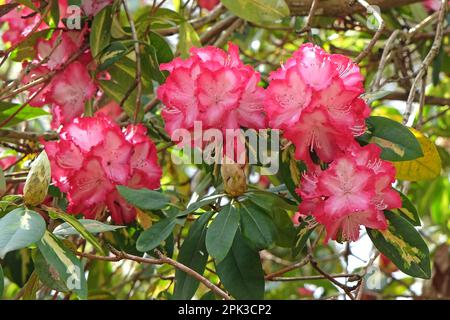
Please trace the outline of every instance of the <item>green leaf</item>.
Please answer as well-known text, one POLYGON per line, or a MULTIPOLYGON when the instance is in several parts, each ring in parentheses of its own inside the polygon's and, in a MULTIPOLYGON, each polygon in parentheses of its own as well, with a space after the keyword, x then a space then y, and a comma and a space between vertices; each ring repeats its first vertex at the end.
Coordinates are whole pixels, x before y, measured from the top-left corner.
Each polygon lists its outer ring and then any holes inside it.
MULTIPOLYGON (((49 113, 40 108, 35 108, 27 105, 9 121, 5 127, 11 127, 16 125, 24 121, 29 120, 35 119, 39 117, 49 115, 49 113)), ((3 122, 16 112, 21 106, 20 104, 11 103, 2 101, 0 104, 0 122, 3 122)))
POLYGON ((409 198, 399 191, 397 190, 398 194, 399 193, 402 200, 402 208, 390 210, 393 212, 399 214, 404 218, 409 221, 412 225, 417 226, 421 226, 421 223, 420 218, 418 212, 416 208, 409 198))
POLYGON ((303 219, 301 223, 296 227, 296 231, 297 233, 294 247, 292 253, 293 257, 297 256, 302 252, 306 245, 308 239, 315 228, 316 227, 310 227, 310 226, 309 222, 314 219, 312 217, 308 217, 304 219, 303 219))
POLYGON ((284 0, 221 0, 222 4, 235 15, 245 20, 260 24, 265 24, 274 22, 290 15, 289 8, 284 0))
POLYGON ((144 71, 144 73, 148 73, 150 78, 160 83, 161 84, 165 82, 166 78, 166 76, 160 70, 157 56, 155 48, 151 45, 148 44, 144 46, 144 53, 142 56, 142 67, 144 71))
POLYGON ((401 161, 412 160, 423 156, 423 153, 420 144, 412 132, 405 126, 395 121, 388 118, 377 116, 371 116, 367 121, 370 130, 372 134, 371 142, 378 144, 383 150, 381 156, 382 159, 390 161, 401 161))
POLYGON ((413 277, 428 279, 431 277, 430 257, 428 247, 416 229, 407 220, 400 216, 389 211, 384 211, 388 222, 388 229, 384 231, 380 231, 367 228, 368 234, 377 249, 387 257, 403 272, 413 277))
POLYGON ((170 236, 174 228, 177 223, 177 220, 172 218, 165 218, 156 223, 148 229, 142 232, 137 240, 136 245, 137 250, 141 252, 147 252, 152 250, 159 246, 160 244, 170 236))
POLYGON ((273 244, 276 237, 276 228, 269 216, 259 207, 250 203, 246 204, 242 203, 239 211, 241 219, 241 226, 243 235, 258 249, 265 249, 269 247, 273 244))
POLYGON ((2 168, 0 168, 0 196, 2 196, 6 193, 7 189, 5 177, 4 172, 2 168))
POLYGON ((282 182, 284 183, 290 194, 295 200, 301 201, 300 197, 295 190, 299 184, 293 179, 300 180, 300 172, 296 161, 293 157, 289 149, 289 148, 280 153, 280 167, 279 171, 277 175, 282 182))
POLYGON ((128 54, 132 50, 131 46, 128 46, 126 42, 122 41, 115 41, 110 43, 108 47, 104 49, 99 59, 99 63, 98 70, 101 71, 108 69, 108 68, 128 54))
POLYGON ((22 207, 14 210, 9 213, 0 220, 0 258, 3 259, 8 252, 26 247, 40 240, 44 234, 46 227, 45 221, 38 213, 22 207))
POLYGON ((183 217, 188 215, 196 211, 204 206, 205 206, 217 201, 217 199, 218 199, 224 196, 223 194, 217 194, 215 195, 210 195, 205 197, 200 200, 194 202, 189 205, 188 205, 187 209, 182 212, 177 216, 179 217, 183 217))
POLYGON ((96 14, 92 23, 90 35, 90 47, 93 57, 97 57, 100 52, 108 46, 111 40, 112 13, 112 6, 106 6, 97 14, 96 14))
POLYGON ((47 231, 46 230, 44 237, 38 243, 38 248, 48 264, 52 267, 53 277, 57 275, 69 290, 77 294, 80 299, 87 299, 87 284, 84 272, 84 267, 81 261, 76 257, 74 253, 67 248, 56 236, 47 231))
POLYGON ((228 205, 222 208, 208 228, 206 235, 206 247, 210 255, 218 261, 221 261, 228 253, 233 243, 234 237, 239 226, 240 215, 237 209, 229 203, 228 205))
POLYGON ((35 271, 43 284, 49 288, 62 292, 70 292, 66 285, 57 272, 54 267, 47 262, 42 254, 39 250, 33 250, 33 254, 32 257, 35 271))
POLYGON ((51 6, 50 10, 46 17, 45 16, 45 20, 48 26, 49 26, 52 28, 56 28, 58 25, 60 17, 60 10, 58 2, 58 0, 51 0, 49 3, 51 6))
POLYGON ((170 46, 163 37, 158 34, 158 33, 151 31, 150 30, 149 36, 149 40, 151 45, 156 49, 156 53, 157 57, 159 63, 166 63, 172 61, 174 57, 172 50, 170 46))
MULTIPOLYGON (((111 225, 105 224, 96 220, 84 219, 79 219, 78 221, 88 232, 92 234, 96 234, 106 232, 114 231, 118 229, 125 228, 125 226, 121 226, 111 225)), ((69 223, 66 222, 59 225, 54 229, 53 234, 62 237, 74 235, 80 235, 80 232, 76 229, 69 223)))
POLYGON ((218 275, 226 290, 228 290, 236 299, 245 300, 260 300, 264 298, 264 274, 258 252, 250 247, 239 231, 238 231, 235 236, 233 244, 228 254, 221 262, 217 264, 216 270, 218 275))
POLYGON ((3 270, 1 264, 0 267, 0 301, 3 295, 4 289, 4 275, 3 270))
POLYGON ((49 213, 52 219, 61 219, 72 226, 72 227, 78 231, 80 235, 90 243, 91 243, 98 253, 102 254, 100 255, 105 255, 106 253, 99 242, 98 241, 84 226, 84 225, 79 222, 75 217, 75 216, 67 214, 62 212, 50 211, 49 213))
MULTIPOLYGON (((203 214, 195 221, 191 227, 188 235, 180 249, 178 257, 178 261, 200 274, 203 274, 207 263, 208 257, 205 244, 205 240, 207 229, 207 224, 214 212, 209 212, 203 214)), ((177 300, 187 300, 193 297, 199 285, 199 281, 186 273, 177 269, 175 276, 175 285, 173 298, 177 300)))
POLYGON ((182 58, 186 58, 189 57, 189 50, 193 47, 201 47, 201 44, 200 39, 197 33, 189 22, 186 21, 180 24, 179 33, 179 44, 178 42, 180 54, 182 58))
POLYGON ((291 218, 286 211, 280 209, 276 207, 273 207, 271 212, 269 213, 276 228, 275 242, 278 246, 286 248, 291 248, 294 244, 296 237, 296 230, 292 222, 291 218))
POLYGON ((170 202, 170 198, 164 194, 160 192, 152 190, 146 189, 133 189, 123 186, 117 186, 117 189, 121 195, 126 201, 140 209, 147 210, 158 210, 163 209, 168 206, 170 202))

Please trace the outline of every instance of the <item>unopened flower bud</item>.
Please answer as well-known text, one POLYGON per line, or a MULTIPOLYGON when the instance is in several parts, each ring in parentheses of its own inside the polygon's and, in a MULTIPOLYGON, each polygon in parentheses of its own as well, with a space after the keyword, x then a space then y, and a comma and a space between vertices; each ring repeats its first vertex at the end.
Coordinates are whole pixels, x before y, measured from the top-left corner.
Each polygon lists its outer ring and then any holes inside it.
POLYGON ((35 160, 32 164, 25 183, 24 190, 24 200, 25 204, 35 206, 41 204, 45 199, 47 195, 48 189, 51 179, 51 169, 49 160, 45 151, 43 151, 35 160))

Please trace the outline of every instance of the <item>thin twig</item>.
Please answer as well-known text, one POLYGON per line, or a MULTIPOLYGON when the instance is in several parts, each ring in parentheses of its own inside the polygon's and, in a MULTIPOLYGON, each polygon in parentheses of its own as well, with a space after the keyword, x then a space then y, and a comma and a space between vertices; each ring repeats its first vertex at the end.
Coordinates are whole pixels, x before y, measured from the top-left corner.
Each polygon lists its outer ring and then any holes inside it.
POLYGON ((186 273, 196 279, 202 283, 213 292, 221 297, 226 300, 231 300, 231 297, 225 292, 202 275, 183 264, 176 261, 164 255, 156 249, 159 259, 149 258, 132 255, 109 246, 109 249, 114 256, 103 256, 80 252, 76 252, 77 255, 85 258, 105 261, 116 262, 123 260, 129 260, 147 264, 159 265, 164 264, 168 264, 186 273))
POLYGON ((372 13, 377 21, 378 23, 378 28, 375 34, 365 49, 355 58, 354 63, 358 64, 367 56, 380 38, 383 32, 385 27, 385 23, 380 13, 372 6, 367 2, 364 0, 357 0, 361 5, 365 7, 368 13, 372 13))
POLYGON ((130 25, 132 36, 134 43, 134 48, 136 60, 136 69, 135 82, 137 89, 134 114, 134 122, 136 123, 138 119, 140 111, 141 105, 142 86, 141 75, 141 54, 139 41, 133 19, 129 11, 125 0, 122 0, 123 6, 128 20, 130 25))
POLYGON ((441 6, 439 11, 438 24, 436 30, 436 34, 431 48, 427 55, 423 61, 415 78, 412 83, 412 85, 406 104, 406 109, 403 117, 403 121, 406 126, 412 126, 415 118, 416 112, 413 112, 413 103, 415 99, 417 88, 419 81, 425 81, 424 76, 428 68, 434 60, 439 53, 442 44, 444 27, 448 3, 447 0, 441 0, 441 6))

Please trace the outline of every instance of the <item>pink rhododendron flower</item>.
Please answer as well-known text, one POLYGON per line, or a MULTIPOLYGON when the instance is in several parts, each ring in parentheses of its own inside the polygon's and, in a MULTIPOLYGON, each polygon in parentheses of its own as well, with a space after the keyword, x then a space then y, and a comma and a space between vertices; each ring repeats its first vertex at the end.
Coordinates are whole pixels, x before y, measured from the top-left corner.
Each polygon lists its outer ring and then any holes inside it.
MULTIPOLYGON (((37 31, 44 30, 47 26, 45 21, 40 22, 41 18, 40 14, 36 12, 24 5, 18 5, 17 7, 1 17, 0 18, 0 23, 7 23, 8 28, 4 33, 3 31, 2 39, 5 43, 9 43, 13 46, 25 39, 34 28, 37 31)), ((68 4, 67 0, 58 0, 58 4, 60 9, 60 16, 63 17, 67 9, 68 4)), ((35 1, 31 1, 36 8, 40 8, 41 1, 35 1)), ((14 1, 8 0, 5 3, 14 3, 14 1)), ((62 26, 60 22, 60 26, 62 26)))
POLYGON ((136 215, 135 209, 128 205, 116 190, 116 185, 123 185, 135 188, 144 188, 155 189, 160 187, 161 170, 157 163, 157 152, 154 143, 147 137, 145 128, 141 125, 131 125, 123 130, 109 118, 103 115, 95 117, 77 118, 62 128, 59 141, 43 142, 51 164, 53 182, 61 191, 66 193, 69 202, 68 211, 72 213, 79 213, 90 219, 96 218, 104 209, 108 208, 114 221, 119 224, 132 222, 136 215))
POLYGON ((69 60, 83 44, 87 29, 83 29, 82 31, 77 31, 55 32, 49 40, 43 39, 39 39, 36 44, 37 61, 44 61, 46 62, 41 64, 51 70, 59 69, 58 68, 69 60))
POLYGON ((329 54, 319 47, 312 44, 304 44, 293 55, 282 67, 271 73, 270 80, 265 101, 265 109, 267 113, 270 127, 284 130, 285 136, 296 145, 296 158, 305 162, 310 169, 314 166, 310 153, 314 151, 322 162, 329 162, 342 153, 353 141, 355 136, 361 135, 365 130, 365 119, 369 116, 370 110, 367 105, 359 96, 364 92, 362 76, 357 65, 345 56, 334 54, 329 54))
MULTIPOLYGON (((23 5, 19 5, 8 13, 0 18, 0 23, 7 23, 7 30, 3 32, 2 39, 5 43, 9 43, 14 46, 24 39, 33 29, 38 24, 40 20, 40 16, 37 14, 33 14, 33 10, 23 5)), ((42 24, 36 28, 40 30, 44 28, 46 24, 42 23, 42 24)), ((7 1, 7 3, 11 3, 14 1, 7 1)))
POLYGON ((220 0, 197 0, 199 7, 200 7, 204 9, 211 10, 220 3, 220 0))
POLYGON ((265 117, 263 108, 264 90, 258 86, 260 75, 250 67, 243 64, 239 58, 238 47, 230 42, 228 53, 215 47, 193 48, 189 59, 185 60, 178 58, 167 64, 161 64, 161 69, 171 72, 166 82, 158 88, 158 98, 164 103, 165 107, 162 112, 165 123, 166 130, 171 136, 177 128, 192 130, 195 121, 202 121, 203 129, 214 128, 222 130, 244 127, 257 129, 265 127, 265 117))
POLYGON ((61 124, 66 124, 76 117, 80 116, 84 112, 85 102, 89 99, 93 98, 97 90, 97 89, 86 68, 87 67, 79 62, 74 62, 61 72, 56 75, 53 79, 49 90, 46 95, 46 100, 51 103, 53 103, 52 111, 53 115, 53 127, 57 127, 61 124))
POLYGON ((330 164, 329 168, 323 171, 317 169, 303 176, 301 186, 297 191, 303 200, 299 207, 299 213, 314 216, 316 221, 324 225, 327 231, 327 238, 355 241, 359 239, 359 231, 361 225, 371 228, 383 230, 388 226, 382 211, 401 207, 402 203, 399 195, 391 186, 395 179, 395 169, 392 164, 380 159, 381 149, 373 144, 362 147, 355 143, 347 149, 347 154, 339 156, 330 164))

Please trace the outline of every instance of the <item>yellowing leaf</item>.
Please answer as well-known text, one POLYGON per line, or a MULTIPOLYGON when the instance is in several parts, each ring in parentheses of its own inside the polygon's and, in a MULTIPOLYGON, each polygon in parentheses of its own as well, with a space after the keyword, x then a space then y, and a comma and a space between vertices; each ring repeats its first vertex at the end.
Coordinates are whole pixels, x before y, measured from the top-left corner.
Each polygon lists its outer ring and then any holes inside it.
POLYGON ((439 176, 441 171, 441 160, 438 153, 435 144, 420 132, 412 128, 409 128, 416 137, 421 146, 424 156, 413 160, 393 163, 397 171, 396 178, 402 180, 417 181, 433 179, 439 176))

